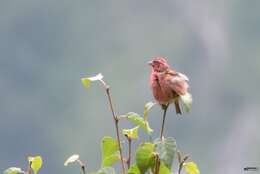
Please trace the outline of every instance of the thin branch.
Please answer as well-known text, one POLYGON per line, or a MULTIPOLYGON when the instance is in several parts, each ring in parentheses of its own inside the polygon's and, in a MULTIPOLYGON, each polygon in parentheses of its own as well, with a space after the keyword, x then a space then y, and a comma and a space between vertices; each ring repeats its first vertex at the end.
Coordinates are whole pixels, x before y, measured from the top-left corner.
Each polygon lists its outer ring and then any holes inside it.
POLYGON ((27 169, 25 173, 28 174, 32 173, 31 172, 31 168, 32 162, 30 161, 29 160, 27 169))
POLYGON ((106 93, 108 98, 110 110, 111 110, 113 118, 115 124, 116 132, 117 140, 119 148, 120 157, 122 170, 123 174, 125 174, 125 169, 123 157, 122 152, 120 137, 119 132, 119 126, 118 124, 119 120, 114 111, 113 104, 112 106, 112 101, 110 91, 110 87, 106 84, 104 80, 100 79, 102 80, 100 80, 103 85, 106 89, 106 93))
POLYGON ((179 166, 178 173, 176 174, 180 174, 183 166, 183 163, 180 163, 179 166))
POLYGON ((185 162, 188 158, 190 156, 186 155, 183 159, 181 159, 181 155, 179 151, 178 153, 179 164, 178 173, 176 174, 181 174, 181 171, 185 162))
POLYGON ((159 174, 160 166, 160 161, 159 154, 156 153, 155 156, 155 169, 154 174, 159 174))
POLYGON ((82 161, 78 159, 77 162, 80 164, 82 172, 84 173, 82 174, 86 174, 86 166, 82 161))
POLYGON ((166 114, 169 104, 165 105, 163 105, 163 110, 164 110, 163 114, 163 118, 161 130, 160 135, 160 139, 162 142, 163 136, 163 134, 165 122, 166 114))
POLYGON ((128 170, 130 168, 131 164, 131 149, 132 139, 130 137, 126 136, 126 137, 128 140, 128 155, 127 164, 128 170))

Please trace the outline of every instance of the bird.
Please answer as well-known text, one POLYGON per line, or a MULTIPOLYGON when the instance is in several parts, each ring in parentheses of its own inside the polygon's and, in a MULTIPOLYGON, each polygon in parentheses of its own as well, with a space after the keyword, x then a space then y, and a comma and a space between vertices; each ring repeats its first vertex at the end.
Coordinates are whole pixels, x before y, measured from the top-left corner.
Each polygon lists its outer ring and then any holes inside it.
POLYGON ((162 105, 162 109, 167 110, 168 106, 172 103, 174 103, 177 116, 179 114, 181 115, 183 112, 180 105, 180 100, 183 103, 185 111, 188 112, 190 111, 192 103, 192 97, 190 93, 188 91, 189 85, 188 83, 189 79, 185 74, 178 72, 172 68, 170 66, 167 62, 165 58, 161 57, 156 57, 147 63, 152 67, 152 68, 150 76, 150 86, 152 90, 153 95, 158 104, 162 105))

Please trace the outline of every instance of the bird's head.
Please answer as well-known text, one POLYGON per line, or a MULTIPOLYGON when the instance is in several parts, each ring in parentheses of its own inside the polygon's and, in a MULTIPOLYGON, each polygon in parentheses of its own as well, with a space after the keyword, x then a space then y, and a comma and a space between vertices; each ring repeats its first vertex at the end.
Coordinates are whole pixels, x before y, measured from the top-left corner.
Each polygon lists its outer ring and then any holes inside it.
POLYGON ((160 57, 157 57, 148 62, 149 65, 152 66, 153 70, 156 72, 162 72, 168 69, 169 67, 168 63, 167 62, 164 58, 160 57))

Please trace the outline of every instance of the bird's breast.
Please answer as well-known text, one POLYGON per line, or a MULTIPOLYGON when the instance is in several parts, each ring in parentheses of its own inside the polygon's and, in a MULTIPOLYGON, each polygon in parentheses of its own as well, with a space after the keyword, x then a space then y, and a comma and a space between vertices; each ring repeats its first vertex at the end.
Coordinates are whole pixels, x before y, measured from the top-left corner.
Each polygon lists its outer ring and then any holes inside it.
POLYGON ((169 88, 168 87, 163 80, 163 79, 158 78, 158 77, 155 76, 151 77, 151 86, 154 97, 160 105, 161 104, 166 104, 172 102, 174 96, 173 91, 169 88))

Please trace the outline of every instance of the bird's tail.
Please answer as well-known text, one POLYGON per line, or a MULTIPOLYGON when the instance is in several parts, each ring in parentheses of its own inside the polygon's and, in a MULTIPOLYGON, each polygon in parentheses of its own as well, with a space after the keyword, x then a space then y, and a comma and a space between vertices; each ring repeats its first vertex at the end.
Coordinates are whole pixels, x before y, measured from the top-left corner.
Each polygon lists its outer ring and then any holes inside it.
POLYGON ((174 103, 176 111, 176 114, 180 114, 181 115, 182 114, 180 106, 179 101, 180 100, 176 99, 175 98, 174 103))

